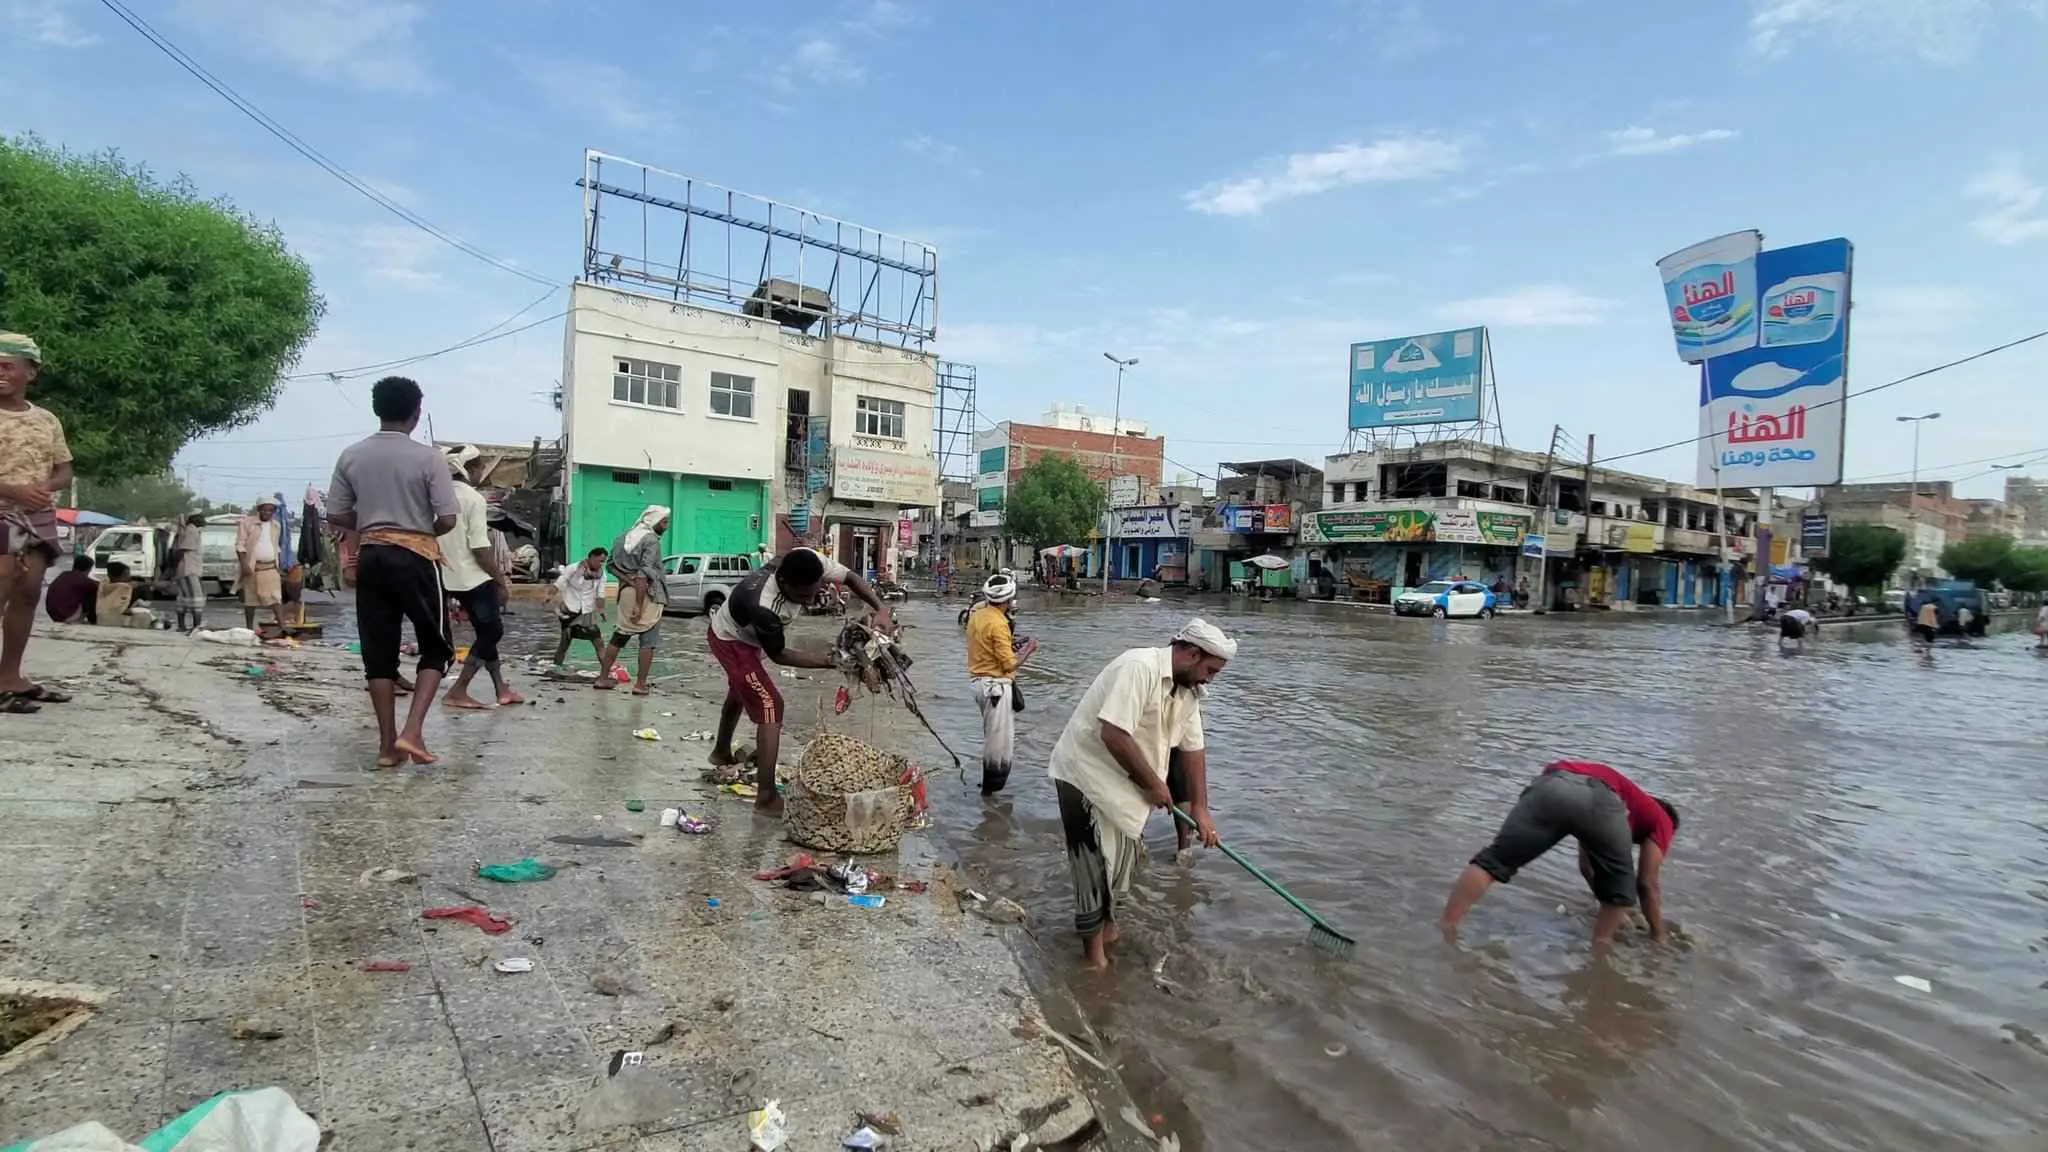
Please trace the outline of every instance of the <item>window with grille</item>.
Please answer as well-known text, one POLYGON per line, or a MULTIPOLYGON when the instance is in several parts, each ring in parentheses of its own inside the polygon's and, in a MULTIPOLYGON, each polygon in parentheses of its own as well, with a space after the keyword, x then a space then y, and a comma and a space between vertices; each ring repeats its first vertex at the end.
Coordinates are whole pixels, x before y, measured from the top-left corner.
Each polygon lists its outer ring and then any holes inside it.
POLYGON ((755 383, 754 378, 713 371, 710 378, 710 411, 716 415, 752 420, 754 414, 755 383))
POLYGON ((678 410, 682 409, 680 390, 681 367, 676 365, 618 357, 615 361, 613 400, 617 402, 678 410))
POLYGON ((858 396, 854 427, 858 435, 898 440, 906 440, 906 406, 904 402, 864 396, 858 396))

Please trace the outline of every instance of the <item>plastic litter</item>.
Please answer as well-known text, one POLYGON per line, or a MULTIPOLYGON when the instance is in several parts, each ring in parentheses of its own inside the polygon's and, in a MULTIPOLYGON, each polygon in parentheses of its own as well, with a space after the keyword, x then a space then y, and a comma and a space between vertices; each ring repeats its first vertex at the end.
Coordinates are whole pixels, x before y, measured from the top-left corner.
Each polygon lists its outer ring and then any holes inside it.
POLYGON ((425 909, 422 914, 423 919, 437 920, 444 919, 458 920, 472 924, 487 934, 498 935, 509 931, 513 925, 509 920, 499 917, 476 905, 438 907, 425 909))
POLYGON ((557 867, 530 857, 511 864, 491 864, 478 866, 476 870, 477 877, 502 883, 515 883, 541 881, 553 877, 558 871, 557 867))
POLYGON ((633 731, 632 735, 639 740, 651 742, 659 742, 661 737, 658 731, 651 727, 644 727, 633 731))
POLYGON ((673 827, 677 825, 682 814, 678 808, 665 808, 660 815, 660 826, 665 827, 673 827))
POLYGON ((707 898, 706 903, 707 908, 716 909, 721 906, 720 900, 716 898, 707 898))
POLYGON ((871 1127, 861 1126, 842 1140, 842 1148, 867 1150, 880 1149, 885 1143, 885 1138, 871 1127))
POLYGON ((264 678, 270 671, 263 666, 251 664, 246 666, 243 670, 243 674, 250 678, 264 678))
POLYGON ((367 869, 358 876, 358 883, 364 885, 375 883, 412 883, 418 879, 417 874, 388 867, 367 869))
POLYGON ((1922 993, 1932 993, 1933 989, 1931 982, 1924 978, 1916 976, 1903 974, 1894 976, 1895 982, 1909 988, 1922 993))
POLYGON ((319 1127, 282 1089, 272 1087, 253 1091, 223 1093, 205 1101, 143 1139, 140 1145, 131 1144, 101 1124, 90 1121, 38 1140, 8 1147, 5 1152, 316 1152, 322 1139, 319 1127))
POLYGON ((365 960, 361 966, 361 970, 370 973, 404 973, 411 971, 411 966, 408 962, 392 960, 365 960))
POLYGON ((712 827, 708 822, 682 812, 675 826, 679 833, 694 835, 710 834, 712 827))
POLYGON ((622 665, 614 665, 612 669, 610 678, 614 683, 623 684, 630 682, 630 677, 622 665))
POLYGON ((643 800, 635 798, 629 799, 625 802, 625 807, 627 811, 637 813, 645 811, 645 804, 643 800))
POLYGON ((772 1099, 765 1102, 762 1108, 749 1113, 747 1117, 748 1131, 751 1147, 756 1152, 777 1152, 787 1142, 786 1119, 779 1105, 779 1100, 772 1099))
POLYGON ((758 795, 758 790, 755 785, 746 783, 721 784, 718 790, 743 799, 755 799, 758 795))
POLYGON ((872 894, 857 894, 848 896, 848 903, 855 906, 871 910, 883 908, 887 900, 884 896, 872 894))
POLYGON ((531 959, 524 957, 511 957, 496 961, 493 966, 496 971, 507 974, 517 974, 533 972, 536 963, 531 959))
POLYGON ((1334 1043, 1327 1046, 1324 1050, 1325 1055, 1332 1058, 1339 1058, 1346 1054, 1348 1050, 1346 1046, 1340 1043, 1334 1043))
POLYGON ((253 645, 258 643, 259 637, 255 631, 245 628, 233 628, 224 630, 213 630, 201 629, 192 634, 194 639, 208 642, 231 645, 253 645))

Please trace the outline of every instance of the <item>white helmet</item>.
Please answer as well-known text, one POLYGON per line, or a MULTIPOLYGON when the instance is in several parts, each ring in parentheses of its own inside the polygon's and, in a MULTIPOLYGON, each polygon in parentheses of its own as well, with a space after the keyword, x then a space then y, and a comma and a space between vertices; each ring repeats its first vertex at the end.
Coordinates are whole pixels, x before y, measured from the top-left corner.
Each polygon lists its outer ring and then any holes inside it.
POLYGON ((1015 580, 1006 572, 999 572, 988 577, 982 588, 982 594, 987 601, 994 604, 1004 604, 1014 599, 1017 589, 1015 580))

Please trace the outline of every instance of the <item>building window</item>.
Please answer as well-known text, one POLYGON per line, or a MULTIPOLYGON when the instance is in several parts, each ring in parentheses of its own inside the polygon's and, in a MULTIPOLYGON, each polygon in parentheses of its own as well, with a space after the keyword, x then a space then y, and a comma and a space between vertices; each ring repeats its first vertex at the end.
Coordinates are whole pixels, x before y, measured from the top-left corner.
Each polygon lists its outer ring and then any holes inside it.
POLYGON ((1359 481, 1354 483, 1354 500, 1361 503, 1368 502, 1369 483, 1365 481, 1359 481))
POLYGON ((641 474, 638 472, 618 471, 611 472, 611 478, 614 483, 625 485, 637 485, 641 483, 641 474))
POLYGON ((1465 480, 1457 480, 1457 493, 1458 497, 1484 499, 1489 497, 1489 487, 1485 482, 1465 480))
POLYGON ((721 491, 728 492, 734 490, 733 480, 713 478, 708 480, 708 487, 710 491, 721 491))
POLYGON ((678 410, 682 409, 680 391, 681 367, 676 365, 618 357, 615 361, 613 400, 617 402, 678 410))
POLYGON ((1525 501, 1525 494, 1523 490, 1495 484, 1492 488, 1492 499, 1497 502, 1520 504, 1525 501))
POLYGON ((1332 503, 1344 503, 1345 484, 1341 482, 1334 482, 1330 484, 1331 498, 1332 503))
POLYGON ((902 401, 887 400, 862 395, 858 397, 855 418, 855 432, 860 435, 878 438, 898 440, 906 440, 906 404, 902 401))
POLYGON ((710 411, 716 415, 751 420, 754 416, 755 382, 753 378, 720 372, 712 372, 710 378, 710 411))

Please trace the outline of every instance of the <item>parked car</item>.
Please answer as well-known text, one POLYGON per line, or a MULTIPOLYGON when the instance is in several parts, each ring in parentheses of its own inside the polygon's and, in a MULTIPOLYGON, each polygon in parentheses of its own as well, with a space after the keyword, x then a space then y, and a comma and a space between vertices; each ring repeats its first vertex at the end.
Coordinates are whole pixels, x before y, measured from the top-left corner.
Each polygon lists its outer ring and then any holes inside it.
POLYGON ((669 594, 668 611, 672 613, 709 614, 717 610, 737 584, 753 570, 753 558, 744 554, 683 554, 664 558, 664 581, 669 594))
POLYGON ((1496 596, 1482 584, 1472 581, 1434 581, 1402 593, 1394 603, 1396 615, 1425 615, 1437 617, 1468 617, 1491 618, 1497 610, 1496 596))

